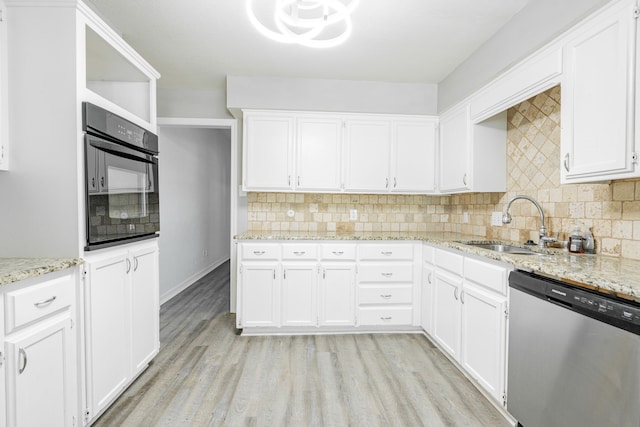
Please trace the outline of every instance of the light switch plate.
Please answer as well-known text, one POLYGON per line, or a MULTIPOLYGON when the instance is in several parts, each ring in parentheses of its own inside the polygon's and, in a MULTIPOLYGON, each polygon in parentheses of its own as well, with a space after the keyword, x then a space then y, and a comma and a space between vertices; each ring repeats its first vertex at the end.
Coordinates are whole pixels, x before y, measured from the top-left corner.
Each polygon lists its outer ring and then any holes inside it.
POLYGON ((503 225, 502 220, 502 212, 492 212, 491 219, 491 225, 494 226, 501 226, 503 225))
POLYGON ((350 215, 350 220, 354 221, 357 220, 358 216, 358 214, 357 209, 352 209, 349 211, 350 215))

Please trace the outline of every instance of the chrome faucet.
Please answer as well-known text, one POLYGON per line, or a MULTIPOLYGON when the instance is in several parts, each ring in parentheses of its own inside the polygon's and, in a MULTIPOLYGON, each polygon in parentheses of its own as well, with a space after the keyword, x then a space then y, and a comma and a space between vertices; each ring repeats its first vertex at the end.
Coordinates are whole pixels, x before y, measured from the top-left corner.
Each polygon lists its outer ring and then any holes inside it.
POLYGON ((549 242, 554 242, 558 239, 551 237, 547 237, 547 231, 545 225, 545 216, 541 206, 536 200, 531 197, 524 195, 515 195, 508 203, 505 212, 502 218, 503 224, 508 224, 512 222, 512 218, 509 212, 510 207, 513 202, 519 199, 527 200, 531 202, 535 205, 539 212, 541 219, 541 225, 539 231, 539 238, 538 247, 545 248, 549 242))

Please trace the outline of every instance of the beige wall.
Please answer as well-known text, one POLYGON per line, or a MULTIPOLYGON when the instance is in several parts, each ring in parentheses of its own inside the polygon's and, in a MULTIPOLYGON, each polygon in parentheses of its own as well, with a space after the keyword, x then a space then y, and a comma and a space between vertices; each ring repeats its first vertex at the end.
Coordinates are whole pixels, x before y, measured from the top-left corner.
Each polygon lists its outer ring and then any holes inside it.
POLYGON ((560 90, 557 86, 508 110, 508 130, 507 193, 474 193, 445 196, 342 195, 270 193, 249 193, 249 230, 281 231, 455 231, 484 238, 522 242, 528 239, 538 240, 539 215, 533 204, 523 200, 516 201, 511 208, 513 222, 509 225, 498 227, 490 225, 491 212, 503 211, 509 199, 517 194, 530 195, 540 202, 547 217, 547 228, 553 236, 560 231, 560 238, 565 239, 574 226, 590 227, 596 239, 596 252, 640 260, 640 180, 624 180, 601 184, 576 184, 560 185, 560 90), (358 221, 349 221, 349 209, 358 209, 358 221), (285 214, 291 209, 295 211, 294 217, 290 218, 285 214), (464 212, 468 212, 469 222, 463 224, 464 212))

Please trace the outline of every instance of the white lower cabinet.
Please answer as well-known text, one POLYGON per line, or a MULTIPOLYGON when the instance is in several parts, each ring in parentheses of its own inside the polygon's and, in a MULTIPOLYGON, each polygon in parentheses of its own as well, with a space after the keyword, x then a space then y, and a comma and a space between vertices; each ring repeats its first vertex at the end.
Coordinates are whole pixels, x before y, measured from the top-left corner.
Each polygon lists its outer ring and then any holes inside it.
POLYGON ((146 367, 159 350, 159 298, 158 253, 157 242, 134 244, 120 248, 101 251, 96 254, 89 254, 86 258, 84 294, 85 340, 85 376, 86 398, 84 412, 86 422, 90 422, 102 413, 146 367))
POLYGON ((421 282, 421 299, 420 310, 421 314, 420 318, 422 327, 428 334, 433 335, 433 306, 435 275, 435 267, 433 264, 434 249, 429 246, 423 245, 422 249, 423 253, 423 262, 421 282))
POLYGON ((280 294, 279 266, 277 262, 249 262, 240 263, 239 286, 239 300, 240 304, 237 311, 237 328, 254 327, 280 327, 280 306, 279 302, 280 294))
POLYGON ((316 326, 318 323, 317 308, 317 286, 318 268, 317 263, 304 263, 293 262, 289 263, 283 263, 282 300, 282 326, 316 326))
POLYGON ((323 263, 321 266, 322 276, 320 284, 320 303, 319 322, 320 326, 351 326, 355 325, 355 262, 351 263, 323 263))
POLYGON ((75 329, 76 308, 75 293, 77 270, 71 269, 41 277, 3 286, 5 321, 2 333, 6 332, 1 350, 5 359, 0 371, 3 387, 0 393, 0 405, 2 417, 0 425, 15 426, 76 426, 77 404, 77 343, 75 329))
POLYGON ((448 250, 435 249, 435 278, 433 288, 433 302, 431 306, 433 313, 433 329, 430 334, 438 345, 460 364, 463 369, 483 388, 485 392, 503 405, 505 401, 506 379, 507 293, 508 266, 495 262, 484 261, 477 258, 448 250))

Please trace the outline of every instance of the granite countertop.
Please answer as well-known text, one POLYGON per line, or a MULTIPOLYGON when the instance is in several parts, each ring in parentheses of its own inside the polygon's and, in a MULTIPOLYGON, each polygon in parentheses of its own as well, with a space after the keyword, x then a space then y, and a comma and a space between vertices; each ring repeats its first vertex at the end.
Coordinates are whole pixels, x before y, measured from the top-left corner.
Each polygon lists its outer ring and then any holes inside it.
POLYGON ((523 247, 521 243, 492 241, 474 236, 455 233, 421 232, 341 233, 335 232, 320 233, 300 232, 248 232, 235 236, 235 240, 269 240, 280 241, 303 240, 339 240, 374 241, 378 240, 391 241, 420 241, 453 249, 507 263, 517 268, 566 281, 580 286, 640 302, 640 261, 601 255, 575 254, 557 249, 540 249, 536 246, 527 246, 533 251, 542 253, 542 255, 522 255, 503 253, 472 246, 468 243, 504 243, 523 247))
POLYGON ((80 264, 84 261, 79 258, 0 258, 0 285, 4 285, 34 277, 49 273, 66 269, 80 264))

